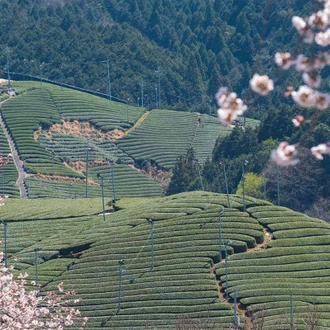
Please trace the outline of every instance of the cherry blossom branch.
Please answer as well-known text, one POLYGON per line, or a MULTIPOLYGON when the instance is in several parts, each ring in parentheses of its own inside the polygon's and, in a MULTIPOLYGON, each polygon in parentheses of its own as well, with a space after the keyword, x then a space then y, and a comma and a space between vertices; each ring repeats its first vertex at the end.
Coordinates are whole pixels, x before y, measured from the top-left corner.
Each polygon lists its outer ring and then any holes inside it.
MULTIPOLYGON (((303 108, 314 108, 316 111, 312 118, 308 121, 301 115, 297 115, 292 121, 295 126, 298 127, 308 122, 310 123, 310 127, 302 136, 299 142, 294 145, 290 145, 285 141, 281 142, 277 149, 272 151, 271 157, 279 166, 285 166, 296 165, 299 161, 297 148, 306 141, 307 137, 312 133, 316 126, 322 112, 329 108, 330 102, 330 94, 321 92, 317 90, 321 85, 320 71, 326 66, 330 65, 330 51, 320 52, 313 57, 309 58, 302 54, 295 56, 288 52, 284 53, 277 52, 275 55, 275 62, 283 71, 295 67, 298 72, 302 72, 302 79, 305 85, 300 86, 296 92, 292 87, 288 87, 285 96, 291 96, 294 102, 303 108)), ((297 16, 292 16, 292 23, 304 43, 309 44, 315 44, 320 47, 325 47, 330 45, 330 0, 317 0, 323 4, 323 8, 305 19, 297 16)), ((224 124, 230 124, 247 110, 247 105, 238 97, 236 93, 231 92, 225 87, 221 87, 215 97, 220 108, 218 110, 218 116, 224 124)), ((250 82, 250 89, 259 95, 264 96, 274 89, 274 82, 268 76, 255 73, 250 82)), ((324 154, 330 154, 330 141, 311 148, 312 154, 318 159, 322 159, 324 154)))

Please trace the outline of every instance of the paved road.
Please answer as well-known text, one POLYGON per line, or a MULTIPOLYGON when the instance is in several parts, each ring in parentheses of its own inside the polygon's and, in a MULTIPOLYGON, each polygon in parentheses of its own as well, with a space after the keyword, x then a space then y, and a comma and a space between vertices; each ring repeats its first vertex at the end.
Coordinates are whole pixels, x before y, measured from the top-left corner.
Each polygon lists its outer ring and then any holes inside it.
POLYGON ((23 167, 23 163, 20 159, 17 152, 14 142, 10 135, 4 121, 2 114, 1 107, 3 102, 1 102, 0 105, 0 124, 4 132, 6 137, 13 156, 13 159, 18 172, 18 179, 16 183, 18 185, 20 192, 20 197, 24 199, 27 199, 27 194, 26 187, 24 183, 25 179, 25 172, 23 167))

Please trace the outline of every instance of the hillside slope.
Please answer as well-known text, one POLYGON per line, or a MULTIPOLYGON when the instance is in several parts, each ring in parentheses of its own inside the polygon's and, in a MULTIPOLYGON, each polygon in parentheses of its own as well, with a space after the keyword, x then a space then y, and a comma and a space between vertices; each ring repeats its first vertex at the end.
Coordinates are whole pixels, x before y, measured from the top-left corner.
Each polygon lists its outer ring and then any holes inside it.
POLYGON ((330 225, 321 220, 315 219, 263 201, 247 198, 247 211, 243 212, 240 196, 230 195, 231 209, 227 206, 227 196, 202 192, 194 192, 175 195, 157 200, 122 200, 118 203, 122 210, 106 216, 106 222, 98 214, 101 210, 101 201, 96 199, 51 202, 10 200, 0 211, 0 218, 8 222, 8 243, 9 263, 21 270, 26 270, 33 280, 36 272, 34 248, 42 248, 38 254, 38 280, 46 290, 54 288, 62 280, 67 288, 74 287, 83 300, 79 307, 83 315, 91 317, 87 329, 144 329, 151 326, 160 329, 173 329, 182 316, 214 324, 218 330, 222 326, 228 327, 234 320, 233 301, 235 291, 238 298, 238 316, 241 322, 249 321, 252 312, 265 318, 265 329, 271 329, 275 323, 287 328, 291 319, 286 317, 292 308, 292 316, 297 329, 305 329, 305 323, 308 317, 307 309, 316 304, 316 309, 320 312, 319 321, 320 329, 329 328, 330 309, 328 288, 330 251, 328 245, 330 238, 330 225), (226 249, 230 256, 227 263, 224 259, 226 249), (229 300, 225 299, 228 286, 229 300), (219 247, 219 229, 222 234, 219 247))
MULTIPOLYGON (((48 197, 64 198, 101 196, 99 173, 105 177, 105 196, 112 196, 115 188, 118 197, 161 196, 169 180, 169 170, 173 168, 178 157, 187 153, 189 146, 196 147, 202 163, 212 154, 213 147, 218 136, 227 134, 232 130, 216 124, 218 119, 203 114, 203 121, 200 125, 199 114, 156 109, 149 112, 144 108, 107 100, 93 95, 46 83, 26 82, 12 82, 19 95, 5 101, 2 105, 2 116, 7 129, 14 143, 27 175, 26 182, 29 198, 48 197), (114 162, 114 186, 112 180, 110 162, 114 162)), ((4 191, 12 196, 10 189, 4 191)))

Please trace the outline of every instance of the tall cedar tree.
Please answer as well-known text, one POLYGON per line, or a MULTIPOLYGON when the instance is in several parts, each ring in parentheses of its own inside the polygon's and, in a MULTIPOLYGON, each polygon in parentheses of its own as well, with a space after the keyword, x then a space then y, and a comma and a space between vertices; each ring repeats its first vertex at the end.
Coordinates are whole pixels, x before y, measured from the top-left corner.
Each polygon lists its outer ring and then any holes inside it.
POLYGON ((194 152, 192 148, 190 148, 185 156, 181 155, 178 159, 173 170, 173 174, 171 182, 167 191, 167 194, 170 195, 178 193, 187 191, 191 191, 201 189, 199 179, 198 166, 199 166, 194 156, 194 152))

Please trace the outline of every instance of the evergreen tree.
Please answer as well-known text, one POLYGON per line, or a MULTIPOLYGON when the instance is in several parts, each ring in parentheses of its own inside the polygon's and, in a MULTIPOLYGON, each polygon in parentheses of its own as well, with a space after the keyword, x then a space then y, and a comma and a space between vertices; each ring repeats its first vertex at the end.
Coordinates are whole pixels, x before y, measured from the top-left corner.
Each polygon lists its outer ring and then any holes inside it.
POLYGON ((173 174, 172 179, 167 191, 167 194, 170 195, 182 192, 196 190, 201 188, 200 186, 198 170, 198 164, 195 159, 193 149, 190 147, 186 155, 181 155, 178 160, 173 170, 173 174))

